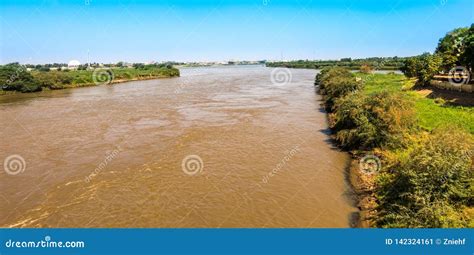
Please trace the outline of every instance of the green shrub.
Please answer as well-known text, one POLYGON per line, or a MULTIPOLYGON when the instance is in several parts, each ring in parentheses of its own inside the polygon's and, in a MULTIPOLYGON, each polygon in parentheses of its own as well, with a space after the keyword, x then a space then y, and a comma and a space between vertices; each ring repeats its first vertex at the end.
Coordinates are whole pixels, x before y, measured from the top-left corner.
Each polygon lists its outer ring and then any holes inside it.
POLYGON ((70 73, 58 71, 51 71, 49 72, 32 72, 32 73, 36 80, 38 80, 42 87, 46 87, 52 89, 59 89, 64 87, 64 85, 68 85, 72 83, 73 79, 70 75, 70 73))
POLYGON ((328 99, 335 99, 339 98, 356 91, 362 88, 362 83, 357 81, 356 81, 355 77, 351 76, 352 77, 335 77, 328 81, 325 85, 325 94, 327 95, 328 99))
POLYGON ((339 99, 335 103, 332 114, 330 114, 330 127, 336 131, 336 139, 341 146, 347 149, 371 149, 386 146, 394 148, 400 145, 406 132, 415 126, 415 118, 414 105, 403 95, 399 93, 378 92, 370 95, 365 95, 362 93, 353 93, 339 99))
POLYGON ((322 89, 321 86, 321 81, 322 77, 324 77, 326 75, 330 68, 325 68, 321 69, 319 73, 316 74, 315 81, 314 85, 316 86, 319 85, 320 89, 322 89))
POLYGON ((336 67, 331 67, 322 69, 321 72, 316 75, 315 84, 320 86, 320 89, 324 90, 327 83, 332 79, 336 77, 342 77, 349 78, 353 77, 353 76, 350 71, 346 68, 340 67, 334 66, 336 67))
POLYGON ((23 93, 35 92, 42 91, 42 88, 40 84, 36 82, 31 82, 33 83, 23 83, 21 89, 19 90, 23 93))
POLYGON ((41 84, 32 76, 30 72, 27 71, 25 67, 22 66, 17 63, 12 63, 6 65, 0 66, 0 82, 2 90, 29 92, 41 91, 41 84))
POLYGON ((419 85, 424 85, 428 84, 431 79, 440 71, 442 63, 442 58, 438 55, 434 54, 434 55, 427 53, 422 54, 422 55, 406 59, 403 66, 399 69, 408 77, 417 77, 419 85))
POLYGON ((455 128, 439 129, 428 135, 418 136, 417 140, 413 140, 407 149, 397 152, 393 152, 388 158, 387 166, 384 172, 377 177, 377 185, 376 192, 379 203, 376 223, 377 227, 397 227, 401 228, 420 227, 467 227, 472 224, 472 220, 463 213, 464 209, 473 206, 473 160, 474 142, 471 135, 455 128))
POLYGON ((361 89, 362 87, 362 82, 356 80, 355 76, 351 73, 348 69, 339 67, 334 67, 322 70, 320 74, 317 75, 315 83, 319 84, 320 94, 324 95, 326 109, 330 111, 332 108, 336 99, 361 89))

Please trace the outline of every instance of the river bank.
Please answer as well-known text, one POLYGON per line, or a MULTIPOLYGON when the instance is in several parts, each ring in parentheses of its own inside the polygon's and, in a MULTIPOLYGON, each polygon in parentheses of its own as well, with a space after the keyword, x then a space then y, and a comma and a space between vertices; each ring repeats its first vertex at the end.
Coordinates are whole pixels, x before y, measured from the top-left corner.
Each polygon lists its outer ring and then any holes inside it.
POLYGON ((470 107, 455 106, 438 98, 431 98, 412 89, 416 81, 394 74, 374 74, 352 73, 343 68, 326 69, 316 77, 316 84, 324 98, 324 105, 328 111, 329 124, 333 132, 333 137, 337 144, 352 155, 352 161, 348 171, 350 181, 358 197, 358 207, 360 211, 359 227, 463 227, 472 226, 473 212, 469 200, 472 195, 469 191, 472 169, 472 152, 474 148, 474 109, 470 107), (454 186, 458 187, 456 193, 446 196, 454 186), (422 201, 436 201, 425 205, 422 201), (428 178, 425 173, 431 173, 428 178))
MULTIPOLYGON (((109 83, 106 84, 108 85, 117 84, 121 83, 137 81, 142 81, 160 79, 172 78, 173 76, 170 77, 166 76, 151 76, 147 77, 142 77, 130 79, 113 80, 109 83)), ((69 86, 65 85, 60 88, 47 88, 42 90, 37 92, 45 92, 55 90, 69 89, 87 87, 91 87, 100 85, 102 84, 90 83, 81 83, 83 84, 78 84, 69 86)), ((0 90, 0 96, 5 95, 13 95, 17 93, 21 93, 23 92, 13 91, 4 91, 0 90)))
POLYGON ((154 79, 176 77, 180 75, 178 69, 171 66, 153 65, 142 65, 135 68, 116 67, 112 68, 102 68, 79 70, 49 70, 45 71, 33 70, 28 70, 23 66, 16 63, 0 66, 0 95, 5 94, 10 94, 18 92, 25 93, 37 92, 45 90, 54 90, 70 88, 85 87, 100 85, 120 83, 128 81, 132 81, 154 79))

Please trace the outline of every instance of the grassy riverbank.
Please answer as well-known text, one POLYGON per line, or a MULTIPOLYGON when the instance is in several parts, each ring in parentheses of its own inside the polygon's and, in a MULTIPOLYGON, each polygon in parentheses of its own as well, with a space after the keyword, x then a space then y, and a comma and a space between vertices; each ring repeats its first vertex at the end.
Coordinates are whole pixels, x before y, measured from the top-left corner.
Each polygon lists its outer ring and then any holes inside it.
POLYGON ((413 90, 414 81, 397 74, 354 74, 343 68, 337 67, 323 70, 316 78, 316 84, 324 98, 326 108, 329 113, 329 124, 334 133, 335 142, 354 156, 350 178, 359 196, 359 206, 361 210, 361 226, 394 227, 473 227, 474 205, 473 189, 474 185, 472 156, 474 149, 474 114, 472 107, 451 106, 442 100, 428 97, 419 91, 413 90))
POLYGON ((17 64, 8 64, 0 67, 0 94, 4 94, 16 92, 21 92, 25 93, 38 91, 91 86, 137 80, 165 78, 179 76, 179 70, 171 66, 155 65, 144 65, 137 68, 116 67, 112 68, 99 68, 88 70, 57 70, 43 71, 35 70, 29 71, 25 68, 17 64))
POLYGON ((441 98, 428 98, 428 95, 422 91, 411 90, 415 84, 415 80, 406 78, 404 75, 396 74, 373 74, 355 73, 355 77, 360 77, 364 83, 364 87, 362 91, 365 95, 370 95, 385 91, 397 93, 402 93, 408 97, 410 101, 414 102, 414 106, 416 113, 419 126, 426 131, 431 131, 437 128, 443 127, 451 125, 456 126, 474 135, 474 107, 467 107, 451 105, 441 98))

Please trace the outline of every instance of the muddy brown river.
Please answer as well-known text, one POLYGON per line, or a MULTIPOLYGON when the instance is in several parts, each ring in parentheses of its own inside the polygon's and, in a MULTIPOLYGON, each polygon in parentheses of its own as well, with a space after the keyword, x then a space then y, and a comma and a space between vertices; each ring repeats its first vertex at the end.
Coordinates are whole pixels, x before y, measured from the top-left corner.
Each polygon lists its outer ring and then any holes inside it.
POLYGON ((271 78, 273 69, 259 66, 183 68, 179 78, 129 82, 120 84, 37 93, 0 96, 0 158, 4 166, 0 174, 0 227, 262 227, 350 227, 357 212, 352 201, 351 190, 344 171, 350 157, 333 147, 328 136, 326 117, 320 106, 320 98, 315 92, 313 85, 315 70, 294 69, 283 84, 271 78))

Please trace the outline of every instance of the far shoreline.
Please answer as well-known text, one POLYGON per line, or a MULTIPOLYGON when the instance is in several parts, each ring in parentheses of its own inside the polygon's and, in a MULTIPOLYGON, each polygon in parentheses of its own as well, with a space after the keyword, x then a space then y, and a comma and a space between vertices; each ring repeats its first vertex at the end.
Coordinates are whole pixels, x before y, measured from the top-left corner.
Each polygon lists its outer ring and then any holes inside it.
POLYGON ((125 68, 121 67, 115 68, 102 68, 88 69, 86 66, 84 69, 42 70, 35 69, 30 70, 17 63, 2 66, 2 72, 7 73, 9 78, 1 83, 0 96, 11 95, 19 93, 26 94, 55 90, 59 90, 75 88, 117 84, 131 81, 135 81, 170 78, 180 76, 180 69, 167 65, 142 65, 131 68, 125 68))
POLYGON ((110 86, 112 85, 124 83, 137 81, 156 80, 167 79, 176 78, 180 76, 168 76, 170 77, 162 76, 157 76, 155 77, 134 78, 132 79, 122 79, 114 80, 109 83, 100 84, 90 83, 78 84, 78 86, 66 86, 61 88, 51 89, 45 89, 41 91, 33 92, 28 92, 26 93, 18 91, 6 91, 0 90, 0 97, 4 96, 15 95, 27 95, 32 94, 30 95, 40 94, 43 92, 47 92, 63 90, 64 90, 93 87, 106 86, 110 86))

